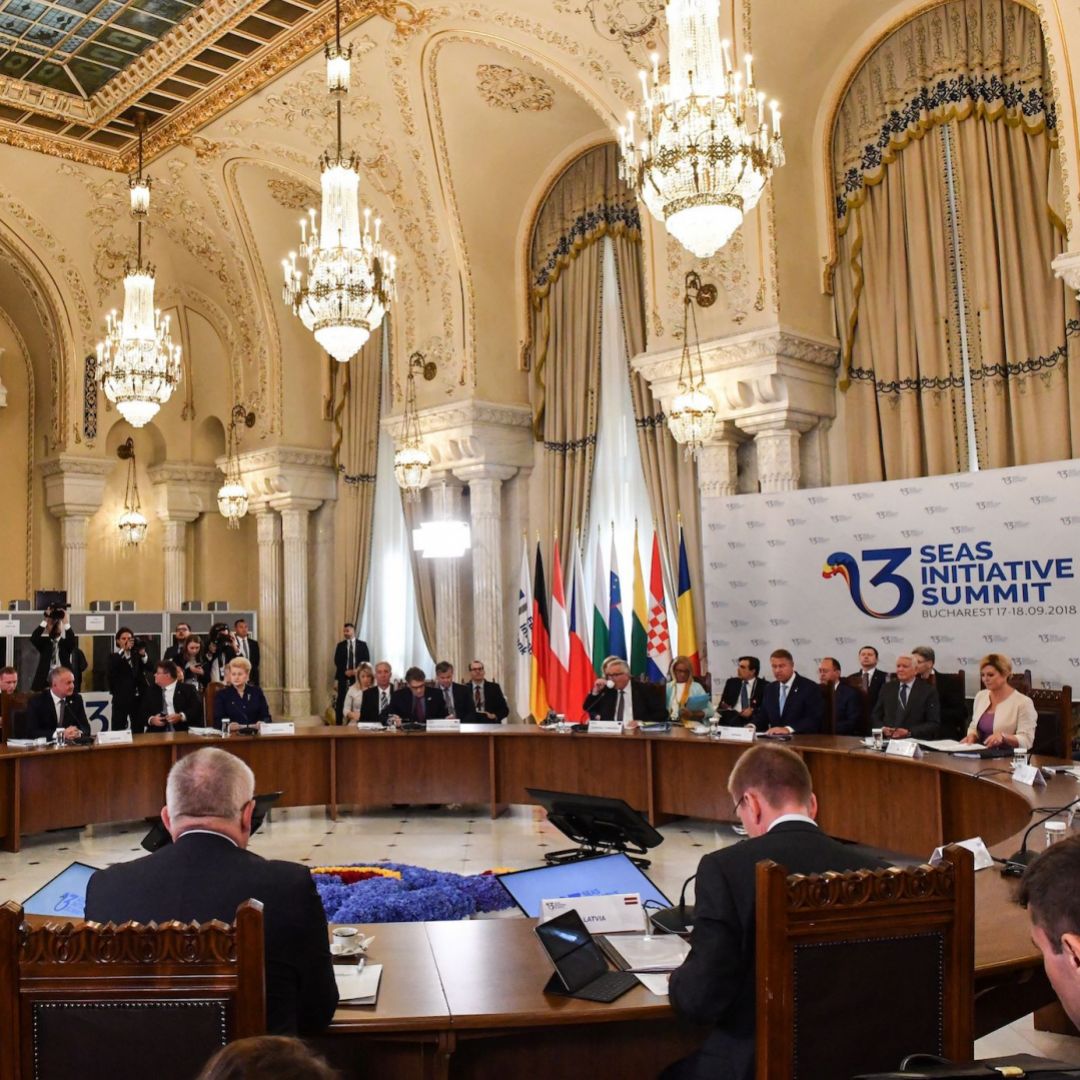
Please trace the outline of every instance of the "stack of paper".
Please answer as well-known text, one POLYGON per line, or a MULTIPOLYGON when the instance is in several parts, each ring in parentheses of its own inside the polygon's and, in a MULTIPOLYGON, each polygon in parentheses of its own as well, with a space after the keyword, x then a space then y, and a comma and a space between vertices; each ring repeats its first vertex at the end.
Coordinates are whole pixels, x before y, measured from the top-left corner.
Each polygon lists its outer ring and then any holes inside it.
POLYGON ((620 934, 602 936, 607 947, 605 951, 618 956, 620 967, 633 972, 670 972, 680 967, 689 951, 689 944, 677 934, 620 934))
POLYGON ((376 1005, 382 968, 382 964, 366 964, 359 972, 355 966, 335 966, 334 970, 339 994, 339 1003, 345 1005, 376 1005))

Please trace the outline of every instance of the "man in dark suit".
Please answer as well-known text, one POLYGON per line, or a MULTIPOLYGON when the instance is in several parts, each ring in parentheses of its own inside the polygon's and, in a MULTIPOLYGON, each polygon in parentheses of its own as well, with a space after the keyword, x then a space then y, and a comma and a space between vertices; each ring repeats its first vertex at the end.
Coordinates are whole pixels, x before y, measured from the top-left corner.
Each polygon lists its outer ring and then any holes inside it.
POLYGON ((824 657, 819 664, 819 683, 832 686, 835 725, 834 733, 838 735, 858 735, 862 719, 862 704, 858 690, 841 681, 841 668, 839 663, 834 657, 824 657))
POLYGON ((886 673, 878 668, 879 658, 878 650, 874 646, 864 645, 859 649, 859 671, 853 674, 860 679, 863 690, 868 695, 870 711, 873 710, 882 686, 886 683, 887 679, 886 673))
POLYGON ((385 660, 376 663, 374 667, 375 684, 363 691, 359 715, 359 723, 373 723, 378 722, 382 713, 389 705, 394 689, 392 678, 392 666, 385 660))
POLYGON ((18 737, 52 739, 57 729, 63 727, 65 741, 70 742, 92 734, 81 695, 75 693, 73 672, 69 668, 59 667, 49 672, 49 687, 32 698, 27 706, 22 732, 15 732, 18 737))
POLYGON ((590 694, 585 699, 581 707, 588 717, 607 721, 616 720, 624 723, 634 720, 646 723, 663 723, 668 720, 662 688, 631 681, 628 663, 621 659, 613 659, 604 666, 608 679, 597 679, 590 694))
POLYGON ((112 699, 111 726, 113 730, 120 730, 130 727, 134 730, 143 714, 141 699, 147 687, 146 675, 149 664, 147 651, 143 642, 137 642, 129 627, 120 627, 115 635, 116 651, 108 656, 108 684, 112 699))
POLYGON ((472 722, 473 704, 472 695, 464 685, 454 681, 454 668, 451 662, 445 660, 436 664, 435 672, 437 689, 442 694, 447 717, 456 718, 464 722, 472 722))
POLYGON ((156 665, 153 681, 143 698, 144 710, 138 731, 148 730, 152 732, 175 731, 186 731, 190 726, 202 727, 203 715, 202 695, 195 687, 180 681, 181 672, 178 666, 170 660, 162 660, 156 665))
POLYGON ((873 711, 871 720, 873 728, 882 728, 887 738, 911 738, 933 740, 941 739, 940 709, 937 691, 929 682, 918 678, 914 658, 907 653, 897 657, 896 668, 897 680, 885 683, 873 711))
POLYGON ((509 707, 502 690, 497 682, 486 680, 484 663, 474 659, 469 665, 470 681, 465 686, 472 699, 472 722, 488 723, 501 723, 509 716, 509 707))
POLYGON ((343 640, 339 641, 335 649, 334 660, 337 691, 335 710, 337 725, 343 724, 343 710, 345 697, 355 678, 356 670, 360 663, 371 660, 367 644, 356 637, 355 625, 350 622, 343 625, 343 640))
POLYGON ((258 641, 250 636, 247 621, 243 619, 237 619, 234 624, 234 634, 236 655, 248 659, 251 664, 250 681, 252 685, 259 686, 260 649, 258 641))
POLYGON ((760 678, 760 660, 754 656, 743 656, 738 658, 737 675, 726 680, 720 699, 720 711, 736 711, 743 721, 751 721, 755 713, 760 707, 767 682, 760 678))
POLYGON ((823 729, 824 708, 820 690, 815 682, 796 673, 792 654, 783 648, 771 653, 770 660, 774 681, 766 686, 761 705, 754 718, 755 727, 772 735, 803 734, 820 734, 823 729))
POLYGON ((928 682, 937 692, 940 709, 941 738, 959 739, 966 734, 970 714, 967 709, 963 679, 940 677, 935 668, 936 654, 931 646, 919 645, 912 649, 916 672, 919 678, 928 682))
POLYGON ((188 921, 233 920, 238 906, 250 897, 263 904, 268 1032, 275 1034, 316 1034, 330 1023, 338 998, 330 955, 325 913, 308 869, 296 863, 265 860, 247 850, 254 807, 255 775, 238 757, 216 748, 205 748, 181 758, 169 772, 162 820, 174 841, 149 856, 96 871, 88 883, 85 919, 100 923, 188 921))
POLYGON ((395 721, 418 722, 425 722, 430 719, 442 719, 447 718, 444 695, 436 688, 427 685, 425 673, 419 667, 412 667, 407 670, 405 677, 406 686, 391 694, 389 704, 380 714, 379 719, 383 724, 391 724, 395 721))
POLYGON ((30 689, 36 692, 46 689, 49 672, 56 667, 66 667, 73 670, 73 655, 77 645, 77 638, 69 623, 66 609, 59 607, 51 607, 45 610, 43 620, 31 633, 31 643, 40 655, 30 689))
POLYGON ((180 621, 173 632, 173 642, 163 653, 162 659, 173 661, 182 667, 185 663, 187 658, 185 654, 187 640, 191 635, 190 623, 180 621))
POLYGON ((754 1069, 755 1012, 755 867, 762 860, 774 860, 792 873, 805 874, 880 868, 883 864, 858 847, 839 843, 821 832, 815 824, 817 805, 806 764, 788 748, 760 744, 744 752, 732 771, 728 786, 739 820, 751 838, 703 856, 697 871, 691 950, 681 967, 671 974, 670 1001, 678 1014, 696 1023, 715 1025, 699 1052, 664 1071, 664 1080, 752 1080, 754 1069))

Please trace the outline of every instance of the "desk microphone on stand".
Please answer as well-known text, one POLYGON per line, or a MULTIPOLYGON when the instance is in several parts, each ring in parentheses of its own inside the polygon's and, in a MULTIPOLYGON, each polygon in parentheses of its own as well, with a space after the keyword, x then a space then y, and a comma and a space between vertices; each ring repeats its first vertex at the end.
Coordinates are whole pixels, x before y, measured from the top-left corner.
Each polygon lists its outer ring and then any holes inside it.
POLYGON ((681 890, 678 904, 671 907, 665 908, 650 915, 650 922, 657 928, 670 933, 687 933, 692 926, 694 914, 694 906, 686 904, 687 886, 696 879, 696 873, 685 880, 681 890))
POLYGON ((1038 856, 1039 852, 1028 850, 1027 845, 1030 834, 1041 824, 1050 818, 1071 808, 1080 802, 1080 796, 1062 807, 1056 808, 1044 814, 1029 826, 1023 836, 1020 849, 1006 860, 1001 874, 1008 876, 1021 876, 1029 864, 1038 856))

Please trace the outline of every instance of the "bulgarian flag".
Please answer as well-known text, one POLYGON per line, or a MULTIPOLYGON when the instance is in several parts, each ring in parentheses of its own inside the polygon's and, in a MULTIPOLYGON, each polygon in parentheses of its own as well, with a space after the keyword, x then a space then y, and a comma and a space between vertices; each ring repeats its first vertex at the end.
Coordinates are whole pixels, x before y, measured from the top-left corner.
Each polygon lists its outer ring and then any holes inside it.
POLYGON ((597 677, 602 676, 601 665, 610 652, 610 639, 608 621, 608 607, 607 603, 608 585, 607 573, 604 563, 599 527, 597 532, 592 611, 592 666, 597 677))
POLYGON ((689 658, 694 675, 701 675, 700 660, 696 638, 693 601, 684 534, 680 523, 679 565, 677 603, 677 625, 679 646, 681 654, 689 658))
POLYGON ((647 630, 648 615, 645 596, 645 588, 639 549, 637 522, 635 521, 633 558, 634 562, 633 601, 631 629, 630 670, 632 676, 639 677, 645 674, 647 661, 647 630))
POLYGON ((551 706, 560 714, 565 714, 568 707, 567 695, 569 679, 570 657, 569 627, 558 539, 555 539, 553 557, 550 633, 550 661, 548 671, 548 695, 551 706))
POLYGON ((646 678, 650 681, 661 681, 666 679, 671 661, 671 649, 666 610, 658 536, 654 530, 652 549, 649 594, 648 655, 646 678))
POLYGON ((545 581, 539 541, 536 550, 533 595, 531 687, 530 698, 530 711, 535 721, 539 723, 545 719, 550 708, 547 685, 550 651, 545 581))

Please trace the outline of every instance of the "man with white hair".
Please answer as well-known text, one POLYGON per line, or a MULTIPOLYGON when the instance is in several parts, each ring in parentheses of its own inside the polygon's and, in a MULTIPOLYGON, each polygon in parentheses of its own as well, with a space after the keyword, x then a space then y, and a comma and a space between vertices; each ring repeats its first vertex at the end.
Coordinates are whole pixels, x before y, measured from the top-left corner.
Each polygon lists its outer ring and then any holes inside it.
POLYGON ((296 863, 265 860, 247 850, 254 807, 255 778, 249 767, 240 758, 216 748, 204 748, 179 759, 168 775, 162 820, 173 841, 149 856, 96 871, 89 881, 85 909, 86 919, 103 923, 233 920, 238 906, 250 897, 263 903, 267 1004, 267 1030, 273 1034, 314 1034, 327 1027, 339 1000, 330 957, 325 913, 308 869, 296 863))

